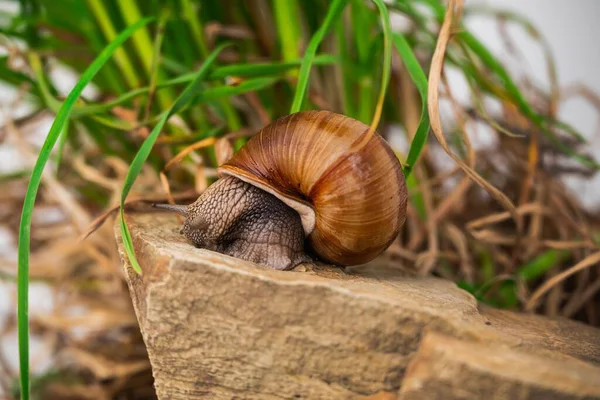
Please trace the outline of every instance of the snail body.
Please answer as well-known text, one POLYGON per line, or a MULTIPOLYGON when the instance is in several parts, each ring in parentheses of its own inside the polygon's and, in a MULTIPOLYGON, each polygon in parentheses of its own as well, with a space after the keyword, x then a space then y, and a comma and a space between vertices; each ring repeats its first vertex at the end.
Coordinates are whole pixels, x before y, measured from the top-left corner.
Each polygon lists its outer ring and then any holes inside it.
POLYGON ((375 132, 365 144, 357 147, 370 128, 361 122, 339 114, 327 111, 305 111, 283 117, 264 127, 253 137, 227 162, 217 170, 220 178, 189 206, 162 206, 182 213, 186 216, 182 233, 197 246, 269 266, 275 269, 289 269, 309 259, 304 247, 323 261, 343 266, 364 264, 380 254, 395 240, 405 219, 407 200, 405 180, 398 160, 386 141, 375 132))

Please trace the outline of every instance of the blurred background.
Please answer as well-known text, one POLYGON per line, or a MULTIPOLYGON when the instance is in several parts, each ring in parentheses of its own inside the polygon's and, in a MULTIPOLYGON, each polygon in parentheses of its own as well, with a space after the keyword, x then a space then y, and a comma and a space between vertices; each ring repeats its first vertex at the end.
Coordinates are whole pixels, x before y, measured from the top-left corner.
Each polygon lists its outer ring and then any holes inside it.
MULTIPOLYGON (((595 45, 591 42, 600 29, 595 22, 595 16, 600 14, 600 4, 593 0, 579 0, 569 3, 553 0, 529 0, 525 1, 511 0, 471 0, 466 3, 473 6, 487 6, 510 10, 522 15, 536 27, 548 43, 556 63, 557 78, 561 86, 575 88, 582 84, 595 93, 600 93, 600 77, 592 71, 600 64, 600 45, 595 45)), ((511 57, 498 30, 498 26, 491 24, 489 18, 473 18, 466 23, 486 44, 488 48, 498 55, 515 74, 527 74, 539 84, 548 88, 550 81, 543 50, 520 29, 507 28, 518 47, 519 58, 511 57)), ((562 103, 559 112, 560 118, 575 127, 590 140, 591 150, 596 158, 600 157, 599 121, 597 112, 598 108, 582 97, 573 97, 562 103)), ((566 180, 569 187, 578 195, 585 206, 595 209, 600 205, 600 181, 598 176, 590 182, 572 177, 566 180)))
MULTIPOLYGON (((142 140, 183 87, 180 83, 155 92, 156 83, 193 72, 221 40, 244 43, 240 50, 222 52, 220 65, 301 59, 306 44, 321 22, 328 4, 324 1, 274 3, 268 0, 211 2, 185 0, 172 2, 47 0, 38 2, 0 1, 0 107, 0 186, 0 398, 18 396, 18 335, 15 316, 18 226, 28 178, 58 106, 78 80, 81 72, 109 41, 141 15, 158 15, 164 29, 163 37, 153 27, 133 38, 84 92, 81 115, 67 126, 46 169, 33 216, 30 297, 32 389, 39 398, 152 398, 152 379, 113 239, 111 213, 83 243, 77 240, 96 220, 117 205, 127 168, 142 140), (96 111, 93 104, 107 104, 141 87, 151 87, 144 95, 96 111), (161 67, 154 69, 152 55, 157 47, 163 55, 161 67), (23 13, 20 6, 37 3, 42 11, 23 13), (289 15, 300 15, 300 26, 289 23, 289 15), (26 48, 35 48, 36 58, 24 52, 26 48), (32 42, 31 26, 38 35, 32 42)), ((597 252, 600 239, 600 180, 596 168, 565 153, 543 136, 485 64, 461 53, 458 44, 453 50, 458 61, 449 63, 440 109, 447 138, 456 154, 465 159, 474 150, 477 172, 516 203, 526 227, 522 237, 516 238, 516 224, 497 201, 467 178, 431 135, 409 182, 412 194, 405 232, 376 263, 414 275, 430 274, 450 279, 482 301, 497 307, 574 319, 597 327, 600 323, 600 266, 585 261, 597 252)), ((561 1, 557 0, 472 0, 465 3, 464 25, 502 63, 537 114, 571 125, 587 142, 561 128, 555 132, 564 148, 599 161, 600 61, 599 27, 600 3, 594 0, 561 1)), ((214 167, 263 124, 286 113, 293 96, 295 69, 255 77, 238 75, 217 77, 203 88, 227 94, 208 96, 172 120, 130 195, 131 200, 198 194, 214 179, 214 167), (166 172, 164 164, 183 150, 187 155, 176 168, 166 172), (189 149, 194 143, 214 136, 219 146, 189 149), (161 170, 169 178, 167 188, 159 176, 161 170), (241 84, 240 93, 226 91, 241 84)), ((313 68, 308 108, 330 108, 370 123, 380 80, 381 41, 377 9, 369 2, 351 1, 344 18, 318 52, 346 56, 338 66, 322 64, 313 68)), ((420 97, 396 52, 380 130, 404 159, 419 121, 420 97)), ((439 24, 433 1, 389 1, 392 25, 406 36, 427 75, 439 24)))

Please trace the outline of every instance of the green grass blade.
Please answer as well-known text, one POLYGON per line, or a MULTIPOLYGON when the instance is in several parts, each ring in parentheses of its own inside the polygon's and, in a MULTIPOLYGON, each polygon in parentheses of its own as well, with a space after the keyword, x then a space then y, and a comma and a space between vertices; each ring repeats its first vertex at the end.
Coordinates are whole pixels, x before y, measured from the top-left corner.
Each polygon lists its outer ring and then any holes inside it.
POLYGON ((391 72, 391 37, 392 33, 390 20, 388 11, 386 6, 382 0, 373 0, 379 10, 383 33, 383 56, 382 79, 380 87, 380 91, 376 105, 376 107, 371 125, 371 131, 374 131, 378 126, 381 116, 386 93, 389 83, 391 72))
MULTIPOLYGON (((223 85, 205 89, 198 95, 180 111, 187 110, 190 106, 197 105, 216 100, 219 100, 246 93, 261 90, 270 86, 283 78, 282 76, 273 78, 260 78, 247 80, 235 86, 223 85)), ((136 128, 133 124, 124 121, 117 118, 107 117, 100 115, 92 115, 91 118, 105 126, 118 130, 129 131, 136 128)), ((157 123, 169 112, 168 110, 148 119, 147 124, 157 123)))
POLYGON ((160 54, 165 34, 165 27, 168 15, 168 13, 164 13, 159 19, 157 23, 157 30, 155 34, 153 46, 153 56, 151 60, 151 66, 149 82, 149 89, 146 101, 146 108, 145 119, 148 116, 151 109, 152 103, 156 93, 156 89, 160 68, 160 54))
MULTIPOLYGON (((117 36, 116 30, 113 25, 112 21, 106 8, 106 4, 101 0, 87 0, 87 5, 94 16, 104 36, 110 41, 114 40, 117 36)), ((135 87, 139 86, 140 80, 131 60, 125 49, 120 48, 116 50, 114 59, 125 79, 130 87, 135 87)))
MULTIPOLYGON (((142 29, 133 34, 132 43, 135 47, 137 51, 138 59, 140 60, 147 77, 150 78, 152 73, 152 60, 154 55, 152 41, 149 33, 146 29, 142 29)), ((130 25, 141 17, 140 8, 137 1, 131 0, 119 0, 117 3, 122 17, 127 24, 130 25)), ((169 89, 157 93, 157 101, 162 109, 166 109, 167 105, 171 103, 173 95, 169 89)), ((160 67, 157 72, 159 78, 164 77, 160 67)))
MULTIPOLYGON (((274 16, 278 33, 280 39, 281 51, 284 61, 296 60, 299 56, 299 50, 301 43, 301 39, 302 31, 300 23, 300 8, 296 0, 275 0, 273 3, 274 16)), ((290 77, 296 77, 296 71, 288 73, 290 77)))
POLYGON ((421 97, 422 108, 419 125, 411 143, 404 168, 405 177, 409 175, 419 156, 426 142, 430 126, 429 116, 427 110, 427 97, 428 85, 427 78, 417 59, 404 36, 399 33, 393 33, 392 39, 396 48, 405 64, 406 68, 418 91, 421 97))
MULTIPOLYGON (((548 249, 526 263, 517 268, 517 278, 525 282, 541 278, 545 274, 567 260, 571 256, 571 252, 563 250, 548 249)), ((503 308, 511 308, 517 305, 519 301, 517 293, 517 279, 512 279, 503 282, 499 289, 499 294, 502 299, 500 306, 503 308)))
MULTIPOLYGON (((258 77, 263 77, 271 75, 279 75, 301 65, 302 59, 291 62, 257 63, 251 64, 238 64, 219 67, 214 68, 206 79, 222 79, 230 76, 234 76, 247 78, 258 77)), ((149 93, 151 87, 142 87, 130 91, 113 100, 101 104, 79 105, 74 107, 72 115, 77 117, 101 113, 107 111, 136 97, 149 93)), ((195 78, 195 73, 187 73, 175 78, 157 83, 156 88, 158 90, 167 87, 191 82, 195 78)), ((320 55, 314 60, 314 64, 321 65, 328 65, 335 62, 335 56, 326 55, 320 55)))
MULTIPOLYGON (((534 111, 534 110, 523 96, 517 86, 499 61, 477 38, 467 31, 462 31, 457 33, 457 37, 476 54, 479 58, 489 69, 495 73, 502 83, 506 91, 513 101, 518 107, 522 113, 537 125, 554 145, 566 154, 576 159, 582 164, 595 169, 600 168, 600 165, 592 159, 578 153, 559 140, 553 132, 549 129, 548 125, 556 125, 560 127, 562 124, 556 121, 549 121, 534 111)), ((576 135, 577 139, 581 139, 581 135, 576 135)))
POLYGON ((251 79, 243 82, 238 85, 234 86, 225 85, 209 88, 195 98, 192 104, 200 104, 209 101, 235 96, 246 93, 260 90, 270 86, 284 77, 276 77, 274 78, 263 78, 251 79))
POLYGON ((204 29, 201 22, 192 0, 181 0, 183 12, 183 18, 188 24, 190 28, 194 42, 198 49, 202 58, 208 57, 209 52, 206 43, 204 29))
POLYGON ((21 12, 27 22, 26 29, 26 34, 27 42, 35 47, 39 44, 40 38, 36 28, 35 22, 39 16, 41 9, 40 5, 37 0, 20 0, 21 12))
POLYGON ((120 210, 120 228, 125 251, 132 267, 139 274, 141 274, 141 268, 136 257, 131 236, 125 221, 124 210, 124 203, 134 183, 149 155, 163 127, 171 116, 179 112, 183 109, 197 96, 203 81, 208 75, 209 69, 216 60, 218 54, 230 44, 223 44, 216 49, 210 54, 197 72, 194 80, 188 85, 169 110, 159 121, 142 144, 131 164, 125 179, 121 195, 120 210))
POLYGON ((535 113, 522 95, 517 86, 501 64, 481 42, 470 33, 466 31, 462 31, 457 34, 460 39, 479 57, 481 61, 497 75, 502 81, 507 91, 525 114, 530 118, 535 119, 535 113))
POLYGON ((29 332, 28 309, 29 263, 31 219, 36 197, 44 168, 51 154, 53 148, 68 118, 72 108, 86 86, 109 59, 116 49, 138 29, 150 22, 153 18, 145 18, 133 24, 116 37, 117 38, 106 47, 82 75, 58 111, 33 169, 24 200, 20 224, 18 250, 18 293, 17 308, 20 366, 21 399, 25 400, 29 399, 30 390, 29 377, 29 332))
MULTIPOLYGON (((523 114, 538 126, 552 143, 555 146, 564 153, 572 157, 585 166, 596 169, 600 169, 600 164, 591 158, 581 154, 566 145, 556 137, 556 134, 549 128, 553 126, 564 129, 563 123, 555 120, 550 120, 534 111, 498 59, 472 34, 461 26, 461 29, 457 32, 456 36, 462 44, 466 45, 497 77, 509 98, 519 109, 523 114)), ((443 21, 445 10, 443 3, 436 0, 420 0, 430 6, 436 17, 439 22, 443 21)), ((464 73, 472 75, 477 69, 467 63, 460 66, 464 73)), ((570 129, 565 130, 580 140, 582 136, 570 129)), ((478 79, 480 85, 484 82, 478 79)))
POLYGON ((318 48, 321 42, 333 24, 340 16, 347 3, 347 0, 334 0, 329 8, 323 23, 318 30, 312 37, 305 52, 300 69, 297 86, 290 112, 293 113, 300 111, 303 103, 308 85, 310 70, 318 48))
POLYGON ((341 92, 340 96, 341 100, 342 113, 350 117, 355 117, 355 107, 352 93, 353 91, 353 77, 350 71, 349 65, 351 64, 350 45, 346 39, 346 27, 343 20, 339 19, 336 24, 336 36, 337 52, 339 59, 339 61, 335 67, 338 71, 342 84, 340 88, 341 92))
POLYGON ((362 66, 370 62, 370 49, 373 40, 372 29, 375 22, 368 4, 363 0, 352 0, 350 7, 350 14, 352 30, 354 34, 353 46, 355 46, 356 56, 358 61, 362 66))
POLYGON ((407 175, 406 179, 406 183, 411 203, 415 209, 421 221, 427 221, 427 210, 425 205, 425 201, 421 190, 415 190, 419 184, 417 179, 414 174, 412 175, 407 175))
POLYGON ((545 273, 554 268, 561 263, 567 260, 571 253, 570 251, 550 249, 548 249, 530 261, 518 268, 518 274, 521 279, 528 281, 542 277, 545 273))
POLYGON ((356 91, 352 90, 349 92, 356 103, 356 110, 352 116, 357 119, 365 123, 372 120, 372 112, 375 106, 375 94, 373 89, 374 85, 373 60, 374 54, 372 50, 379 46, 379 40, 373 36, 373 27, 376 23, 376 19, 369 6, 364 0, 352 0, 349 13, 350 17, 352 40, 344 39, 352 42, 347 51, 352 54, 355 61, 349 60, 351 62, 346 67, 355 68, 354 72, 346 71, 346 75, 350 77, 356 84, 356 91))
POLYGON ((36 78, 36 82, 40 91, 41 97, 42 99, 50 110, 55 113, 62 107, 62 103, 53 96, 51 89, 44 75, 42 63, 39 54, 33 52, 29 54, 28 59, 31 68, 36 78))
MULTIPOLYGON (((291 60, 293 61, 282 62, 242 64, 235 64, 219 67, 214 69, 209 76, 210 79, 221 79, 230 76, 246 77, 246 78, 272 75, 284 73, 291 69, 295 68, 302 65, 303 59, 291 60)), ((313 62, 314 64, 323 65, 334 64, 337 60, 335 56, 327 54, 321 54, 314 57, 313 62)))
POLYGON ((64 148, 67 142, 69 130, 69 120, 66 120, 64 125, 59 136, 57 153, 55 159, 56 169, 57 174, 63 158, 64 148))

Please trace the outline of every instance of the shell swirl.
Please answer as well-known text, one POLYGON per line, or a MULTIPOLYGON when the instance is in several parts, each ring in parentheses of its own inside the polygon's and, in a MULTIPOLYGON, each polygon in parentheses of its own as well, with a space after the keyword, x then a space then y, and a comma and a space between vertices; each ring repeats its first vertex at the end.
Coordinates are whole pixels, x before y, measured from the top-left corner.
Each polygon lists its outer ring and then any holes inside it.
POLYGON ((351 147, 370 129, 366 124, 348 117, 328 111, 304 111, 283 117, 264 127, 226 163, 218 169, 220 175, 232 175, 257 186, 275 195, 300 213, 309 245, 323 260, 339 265, 356 265, 365 263, 373 259, 386 249, 396 237, 405 219, 407 202, 406 186, 400 164, 388 144, 379 134, 375 133, 364 147, 356 151, 351 147))

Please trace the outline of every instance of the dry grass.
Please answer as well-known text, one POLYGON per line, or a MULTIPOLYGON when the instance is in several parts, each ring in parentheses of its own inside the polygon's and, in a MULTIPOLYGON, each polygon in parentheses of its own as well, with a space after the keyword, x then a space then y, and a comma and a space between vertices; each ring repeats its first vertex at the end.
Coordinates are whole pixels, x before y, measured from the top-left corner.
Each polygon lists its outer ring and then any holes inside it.
MULTIPOLYGON (((491 116, 480 108, 458 103, 453 95, 442 60, 461 16, 462 1, 453 1, 440 30, 429 73, 429 112, 436 141, 431 140, 413 171, 416 184, 410 188, 411 199, 404 231, 380 260, 392 268, 408 270, 417 275, 431 274, 451 279, 483 301, 501 307, 573 319, 600 327, 600 213, 586 210, 562 182, 565 177, 593 178, 595 171, 569 162, 528 120, 506 101, 501 115, 491 116), (493 146, 476 148, 470 143, 483 124, 492 137, 493 146), (439 109, 441 103, 450 105, 452 117, 442 122, 439 109), (438 160, 442 154, 449 155, 454 164, 450 169, 438 160)), ((35 212, 32 233, 31 279, 47 283, 52 289, 53 312, 31 315, 32 334, 49 344, 54 355, 53 367, 59 375, 37 380, 46 398, 143 399, 152 398, 150 369, 120 265, 111 223, 119 202, 120 193, 128 166, 122 159, 104 155, 92 142, 86 142, 75 152, 66 145, 58 179, 53 171, 46 172, 35 212), (108 202, 96 203, 75 194, 79 190, 97 190, 107 194, 108 202)), ((236 138, 248 136, 271 119, 253 92, 239 98, 249 124, 218 139, 208 138, 190 144, 175 155, 162 146, 170 137, 159 137, 156 150, 167 162, 161 173, 147 167, 139 177, 128 201, 128 211, 144 210, 153 201, 188 202, 206 188, 207 179, 215 176, 214 169, 199 163, 179 163, 188 155, 200 160, 195 150, 213 145, 219 163, 231 156, 236 138), (177 176, 188 173, 195 177, 192 183, 177 176)), ((525 83, 529 99, 542 115, 553 116, 568 96, 580 95, 600 110, 599 97, 584 86, 543 91, 525 83)), ((418 125, 420 100, 401 63, 393 63, 391 89, 406 105, 400 115, 410 137, 418 125)), ((39 150, 32 144, 30 126, 49 115, 37 115, 17 121, 8 120, 0 133, 0 144, 14 147, 29 166, 39 150)), ((16 238, 27 177, 5 181, 0 196, 0 224, 16 238)), ((0 351, 0 384, 6 393, 12 392, 17 376, 0 351)), ((319 107, 335 110, 338 96, 313 88, 309 95, 319 107)), ((17 269, 13 259, 0 261, 0 278, 11 282, 17 269)), ((248 35, 238 27, 210 25, 210 35, 248 35)), ((560 141, 575 149, 584 147, 566 133, 556 132, 560 141)), ((137 123, 128 110, 120 108, 115 113, 121 120, 137 123)), ((15 319, 11 314, 3 325, 5 334, 15 331, 15 319)), ((386 137, 394 128, 383 119, 379 131, 386 137)), ((144 138, 149 132, 143 127, 133 133, 144 138)))
MULTIPOLYGON (((65 155, 70 173, 59 181, 51 170, 47 172, 35 215, 35 222, 32 232, 32 257, 31 280, 49 284, 53 298, 46 300, 54 306, 49 314, 34 314, 31 318, 32 334, 49 345, 53 354, 53 370, 60 371, 60 378, 51 379, 53 383, 45 387, 44 398, 87 398, 91 399, 128 398, 150 398, 152 379, 146 354, 123 275, 111 225, 106 223, 82 243, 77 239, 90 224, 98 208, 77 199, 68 188, 91 181, 117 193, 127 168, 119 159, 105 158, 99 162, 97 151, 90 147, 85 160, 79 156, 71 158, 68 150, 65 155)), ((19 214, 27 181, 23 179, 5 184, 0 204, 0 224, 17 237, 19 214)), ((27 140, 25 130, 28 120, 16 125, 9 121, 3 129, 3 144, 15 146, 21 156, 32 162, 30 155, 35 152, 27 140)), ((5 371, 3 389, 7 394, 13 391, 17 372, 1 361, 5 371)), ((142 176, 139 195, 155 188, 157 181, 151 174, 142 176)), ((1 260, 1 270, 9 280, 14 276, 17 267, 13 261, 1 260)), ((16 320, 12 315, 4 323, 4 335, 14 331, 16 320)))

